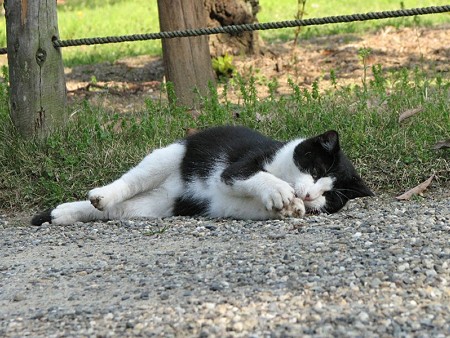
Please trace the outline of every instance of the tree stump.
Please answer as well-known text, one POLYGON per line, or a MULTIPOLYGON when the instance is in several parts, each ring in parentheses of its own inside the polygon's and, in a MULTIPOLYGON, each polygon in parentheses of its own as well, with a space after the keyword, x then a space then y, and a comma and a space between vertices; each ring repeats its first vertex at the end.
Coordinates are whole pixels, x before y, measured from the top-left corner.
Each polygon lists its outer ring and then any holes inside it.
MULTIPOLYGON (((250 24, 258 22, 256 16, 260 9, 259 0, 204 0, 206 10, 209 14, 208 27, 215 27, 231 25, 250 24)), ((259 36, 257 31, 252 32, 244 32, 234 35, 226 34, 210 35, 210 49, 211 55, 215 57, 225 55, 226 53, 234 55, 243 54, 257 54, 260 52, 259 43, 259 36)))
MULTIPOLYGON (((208 95, 208 83, 215 82, 212 67, 207 35, 198 37, 162 39, 163 57, 165 69, 166 79, 174 84, 174 88, 177 99, 177 103, 189 107, 194 107, 198 105, 198 96, 194 90, 197 89, 202 96, 208 95)), ((171 31, 198 28, 204 27, 206 23, 206 13, 202 4, 195 0, 158 0, 158 6, 160 25, 161 31, 171 31)))

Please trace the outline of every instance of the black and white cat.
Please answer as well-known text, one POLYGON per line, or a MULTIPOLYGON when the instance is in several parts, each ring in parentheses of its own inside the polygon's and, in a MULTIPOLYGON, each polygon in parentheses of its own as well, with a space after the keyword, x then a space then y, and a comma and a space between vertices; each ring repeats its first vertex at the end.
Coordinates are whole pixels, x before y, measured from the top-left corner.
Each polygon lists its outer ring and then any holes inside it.
POLYGON ((166 147, 153 151, 136 166, 111 184, 91 190, 88 195, 88 200, 61 204, 54 209, 43 212, 33 217, 32 224, 39 225, 45 222, 61 225, 97 220, 143 218, 158 218, 172 216, 200 216, 260 220, 287 217, 301 217, 307 212, 321 212, 334 213, 341 209, 349 199, 373 195, 340 148, 338 132, 328 131, 315 137, 284 142, 276 141, 246 127, 224 126, 204 130, 166 147))

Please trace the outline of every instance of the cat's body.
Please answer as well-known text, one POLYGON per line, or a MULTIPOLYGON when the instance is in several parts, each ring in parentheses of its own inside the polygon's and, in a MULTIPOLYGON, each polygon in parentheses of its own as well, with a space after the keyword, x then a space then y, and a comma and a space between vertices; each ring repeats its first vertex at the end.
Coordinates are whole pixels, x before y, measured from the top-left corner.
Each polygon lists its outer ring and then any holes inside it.
POLYGON ((197 133, 169 146, 153 151, 140 163, 111 184, 89 191, 89 200, 61 204, 54 209, 36 215, 32 220, 32 224, 39 225, 45 222, 64 225, 95 220, 168 217, 173 215, 219 217, 242 219, 266 219, 286 217, 302 217, 306 210, 333 213, 342 208, 349 199, 373 195, 340 149, 337 132, 332 131, 307 139, 298 139, 288 142, 275 141, 245 127, 216 127, 197 133))

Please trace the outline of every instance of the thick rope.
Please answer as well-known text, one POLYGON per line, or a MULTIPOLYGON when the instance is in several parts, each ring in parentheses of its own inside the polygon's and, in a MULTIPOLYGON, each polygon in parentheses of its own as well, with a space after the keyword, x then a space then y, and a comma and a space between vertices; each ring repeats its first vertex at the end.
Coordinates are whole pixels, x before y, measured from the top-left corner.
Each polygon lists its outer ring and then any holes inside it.
MULTIPOLYGON (((388 11, 375 12, 371 12, 360 14, 334 16, 319 18, 315 18, 300 20, 295 20, 276 22, 235 25, 207 28, 191 29, 179 31, 174 31, 155 33, 105 37, 87 38, 68 40, 62 40, 54 39, 53 44, 56 48, 61 47, 113 43, 148 40, 176 38, 218 34, 222 33, 235 34, 248 31, 275 29, 294 27, 318 25, 337 23, 345 23, 359 21, 363 21, 401 17, 450 12, 450 5, 436 6, 388 11)), ((0 54, 6 54, 6 48, 0 48, 0 54)))

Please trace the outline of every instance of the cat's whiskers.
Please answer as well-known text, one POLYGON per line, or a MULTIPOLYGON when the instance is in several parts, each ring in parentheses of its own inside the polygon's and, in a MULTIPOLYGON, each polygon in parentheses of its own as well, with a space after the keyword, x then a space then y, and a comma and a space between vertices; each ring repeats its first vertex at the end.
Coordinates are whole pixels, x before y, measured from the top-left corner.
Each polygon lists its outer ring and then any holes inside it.
MULTIPOLYGON (((339 192, 346 191, 356 193, 358 194, 359 192, 358 190, 352 189, 341 188, 337 190, 341 191, 339 192)), ((350 197, 346 196, 348 199, 352 199, 350 197)))
POLYGON ((340 190, 346 190, 344 189, 332 189, 331 192, 335 192, 335 194, 339 199, 341 203, 345 204, 346 201, 343 200, 343 196, 347 201, 349 199, 347 195, 346 195, 340 190))

